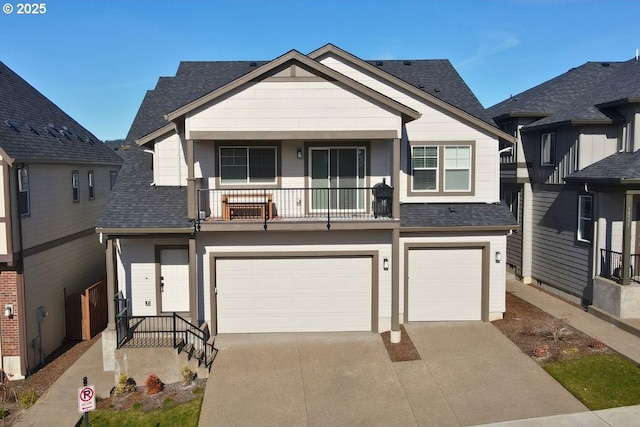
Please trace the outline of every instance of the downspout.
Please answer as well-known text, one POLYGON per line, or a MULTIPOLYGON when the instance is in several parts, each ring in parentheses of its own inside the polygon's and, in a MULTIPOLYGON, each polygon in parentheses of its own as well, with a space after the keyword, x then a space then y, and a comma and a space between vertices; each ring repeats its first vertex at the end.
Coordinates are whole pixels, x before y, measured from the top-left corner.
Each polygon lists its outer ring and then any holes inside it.
POLYGON ((143 152, 151 154, 152 156, 153 173, 154 179, 152 183, 150 183, 150 186, 155 186, 156 184, 155 179, 157 168, 155 162, 156 162, 156 158, 154 150, 144 149, 143 152))

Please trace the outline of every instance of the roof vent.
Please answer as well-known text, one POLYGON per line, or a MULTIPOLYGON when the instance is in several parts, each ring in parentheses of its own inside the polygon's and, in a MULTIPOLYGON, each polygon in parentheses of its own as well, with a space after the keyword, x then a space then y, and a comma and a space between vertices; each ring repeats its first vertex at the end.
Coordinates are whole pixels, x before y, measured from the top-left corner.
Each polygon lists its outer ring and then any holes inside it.
POLYGON ((420 89, 424 89, 424 85, 423 83, 419 83, 418 88, 420 89))
POLYGON ((411 61, 404 61, 404 65, 408 65, 407 66, 411 65, 411 61))
POLYGON ((59 142, 61 142, 56 133, 56 129, 51 125, 44 127, 44 128, 48 134, 52 136, 59 142))
POLYGON ((381 61, 376 61, 375 65, 378 66, 383 66, 383 62, 381 61))
POLYGON ((440 93, 440 89, 437 87, 435 87, 434 90, 435 93, 440 93))
POLYGON ((250 62, 249 66, 252 67, 257 67, 257 63, 255 62, 250 62))
POLYGON ((604 67, 609 67, 610 65, 610 63, 606 62, 604 62, 600 64, 604 67))
POLYGON ((31 131, 37 135, 39 135, 39 134, 34 126, 30 124, 26 124, 26 127, 31 131))
POLYGON ((19 131, 15 125, 9 120, 4 120, 5 125, 10 128, 14 129, 15 131, 19 132, 19 131))
POLYGON ((451 205, 450 207, 449 205, 449 211, 453 213, 457 212, 456 211, 456 210, 455 206, 451 205))

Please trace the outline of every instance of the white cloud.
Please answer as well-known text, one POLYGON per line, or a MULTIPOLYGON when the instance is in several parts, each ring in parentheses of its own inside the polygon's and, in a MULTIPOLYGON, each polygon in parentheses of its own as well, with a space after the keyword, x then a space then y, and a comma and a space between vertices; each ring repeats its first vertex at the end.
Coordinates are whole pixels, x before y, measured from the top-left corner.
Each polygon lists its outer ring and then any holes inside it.
POLYGON ((479 62, 488 57, 510 49, 520 44, 520 40, 514 34, 503 32, 485 32, 480 35, 479 40, 479 44, 474 55, 469 58, 456 63, 456 66, 461 67, 467 67, 479 62))

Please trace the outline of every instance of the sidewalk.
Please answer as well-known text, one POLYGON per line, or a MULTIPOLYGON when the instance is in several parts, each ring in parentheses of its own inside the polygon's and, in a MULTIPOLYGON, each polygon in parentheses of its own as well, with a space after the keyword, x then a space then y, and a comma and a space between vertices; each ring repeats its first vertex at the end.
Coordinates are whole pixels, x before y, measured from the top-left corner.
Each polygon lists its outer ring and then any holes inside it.
POLYGON ((114 384, 114 372, 103 372, 102 355, 102 338, 100 338, 51 386, 48 392, 37 400, 35 404, 24 413, 21 418, 14 426, 24 427, 39 426, 58 426, 71 427, 76 425, 82 416, 78 411, 78 388, 82 386, 83 377, 87 377, 89 385, 94 385, 96 389, 96 396, 103 397, 108 397, 114 384))
MULTIPOLYGON (((507 291, 558 318, 566 315, 570 317, 570 325, 582 332, 592 337, 597 338, 619 353, 640 364, 640 340, 638 336, 640 323, 637 319, 629 322, 621 319, 612 319, 619 323, 624 323, 625 329, 632 331, 632 334, 574 306, 529 285, 524 285, 512 275, 507 275, 507 291)), ((634 427, 640 424, 640 405, 589 412, 578 413, 549 417, 488 424, 484 426, 505 427, 577 426, 592 427, 634 427)))

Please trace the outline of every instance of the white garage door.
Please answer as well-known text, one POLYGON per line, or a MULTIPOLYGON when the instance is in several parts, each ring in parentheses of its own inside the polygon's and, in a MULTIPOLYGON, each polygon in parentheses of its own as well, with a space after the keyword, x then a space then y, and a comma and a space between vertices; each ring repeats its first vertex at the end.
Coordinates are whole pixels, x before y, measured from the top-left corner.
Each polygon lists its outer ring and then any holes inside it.
POLYGON ((409 249, 408 314, 409 321, 439 321, 482 320, 482 249, 476 248, 439 248, 435 249, 409 249))
POLYGON ((349 258, 284 258, 216 259, 217 313, 217 327, 219 333, 287 332, 339 331, 370 331, 372 327, 372 257, 353 257, 349 258))

